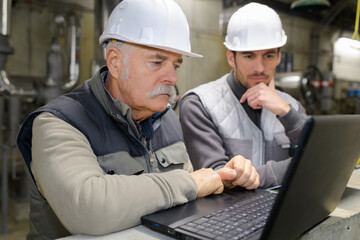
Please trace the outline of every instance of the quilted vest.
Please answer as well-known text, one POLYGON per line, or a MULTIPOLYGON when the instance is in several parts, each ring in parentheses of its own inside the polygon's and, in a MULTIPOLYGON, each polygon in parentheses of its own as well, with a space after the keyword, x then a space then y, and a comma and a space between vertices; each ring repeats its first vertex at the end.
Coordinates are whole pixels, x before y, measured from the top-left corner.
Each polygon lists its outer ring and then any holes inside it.
MULTIPOLYGON (((230 159, 235 156, 240 154, 249 159, 251 159, 254 166, 263 165, 266 161, 275 159, 278 161, 288 158, 288 150, 290 147, 290 139, 286 136, 284 127, 274 114, 263 108, 261 115, 261 130, 257 127, 249 117, 237 98, 236 98, 226 80, 229 75, 228 73, 219 79, 199 86, 189 91, 185 94, 195 93, 199 98, 214 124, 217 128, 223 140, 225 150, 230 159)), ((277 94, 285 101, 298 111, 298 105, 295 99, 283 92, 277 90, 277 94)))

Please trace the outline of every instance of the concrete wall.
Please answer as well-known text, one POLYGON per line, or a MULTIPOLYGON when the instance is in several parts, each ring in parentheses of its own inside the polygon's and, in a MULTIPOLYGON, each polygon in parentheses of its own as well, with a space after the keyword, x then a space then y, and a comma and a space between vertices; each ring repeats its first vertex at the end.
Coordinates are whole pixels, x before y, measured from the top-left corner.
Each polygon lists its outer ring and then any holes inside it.
POLYGON ((223 44, 224 38, 220 24, 222 9, 222 0, 176 0, 179 4, 187 17, 190 26, 192 51, 199 54, 203 55, 203 58, 186 58, 183 65, 178 72, 178 77, 179 79, 177 85, 181 94, 184 94, 188 90, 199 85, 216 79, 226 73, 230 70, 226 60, 226 49, 223 44))

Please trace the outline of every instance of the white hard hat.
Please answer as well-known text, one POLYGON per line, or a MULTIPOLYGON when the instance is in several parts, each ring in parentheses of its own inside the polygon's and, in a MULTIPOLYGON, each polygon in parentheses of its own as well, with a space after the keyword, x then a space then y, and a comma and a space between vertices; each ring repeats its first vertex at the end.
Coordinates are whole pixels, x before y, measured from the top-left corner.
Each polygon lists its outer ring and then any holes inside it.
POLYGON ((282 28, 282 24, 279 15, 274 10, 267 6, 257 3, 250 3, 238 9, 230 18, 227 29, 227 35, 224 44, 230 51, 249 51, 262 50, 276 48, 283 46, 287 40, 287 36, 282 28))
POLYGON ((190 37, 190 33, 188 23, 186 17, 180 7, 172 0, 124 0, 116 6, 110 15, 104 31, 99 39, 100 46, 111 39, 115 39, 127 42, 139 44, 172 52, 191 57, 201 57, 203 56, 191 52, 190 37))

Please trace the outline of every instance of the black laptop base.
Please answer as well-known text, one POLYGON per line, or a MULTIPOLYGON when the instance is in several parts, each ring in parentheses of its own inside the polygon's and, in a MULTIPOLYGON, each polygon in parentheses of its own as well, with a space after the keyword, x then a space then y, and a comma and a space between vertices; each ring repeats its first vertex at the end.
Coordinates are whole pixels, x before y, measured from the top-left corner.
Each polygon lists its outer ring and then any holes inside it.
POLYGON ((214 239, 218 240, 225 239, 258 239, 265 224, 268 216, 277 194, 267 191, 259 189, 251 191, 246 190, 242 188, 235 188, 231 189, 226 189, 224 193, 220 195, 213 195, 172 208, 171 214, 166 210, 152 214, 152 221, 142 217, 142 223, 149 228, 156 231, 178 239, 214 239), (168 226, 157 223, 157 215, 161 218, 166 217, 168 226), (214 210, 214 200, 217 204, 217 208, 214 210), (259 215, 261 209, 264 211, 259 215), (254 234, 258 237, 253 238, 254 234), (190 213, 191 217, 187 217, 190 213))
MULTIPOLYGON (((303 233, 325 219, 335 209, 341 198, 350 177, 360 156, 360 115, 329 115, 327 116, 312 116, 307 122, 299 141, 299 146, 289 166, 283 182, 264 228, 253 233, 251 237, 245 237, 245 239, 280 240, 295 239, 303 233)), ((181 239, 217 239, 184 230, 180 226, 205 216, 211 211, 215 213, 221 209, 227 207, 237 201, 245 201, 260 194, 265 190, 246 191, 236 190, 235 188, 220 195, 213 195, 179 206, 148 215, 142 217, 142 223, 151 229, 181 239)), ((233 239, 240 238, 240 234, 233 234, 233 239)))

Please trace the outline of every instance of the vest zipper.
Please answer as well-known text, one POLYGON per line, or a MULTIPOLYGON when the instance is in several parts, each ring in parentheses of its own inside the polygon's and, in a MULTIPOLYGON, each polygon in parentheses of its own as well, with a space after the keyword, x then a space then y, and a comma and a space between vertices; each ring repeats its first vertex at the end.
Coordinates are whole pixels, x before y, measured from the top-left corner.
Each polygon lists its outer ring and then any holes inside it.
POLYGON ((150 173, 155 172, 155 167, 154 169, 155 163, 155 159, 154 155, 152 151, 152 148, 151 139, 148 139, 144 138, 144 144, 146 147, 146 148, 148 155, 149 159, 146 160, 146 162, 149 174, 150 173))

